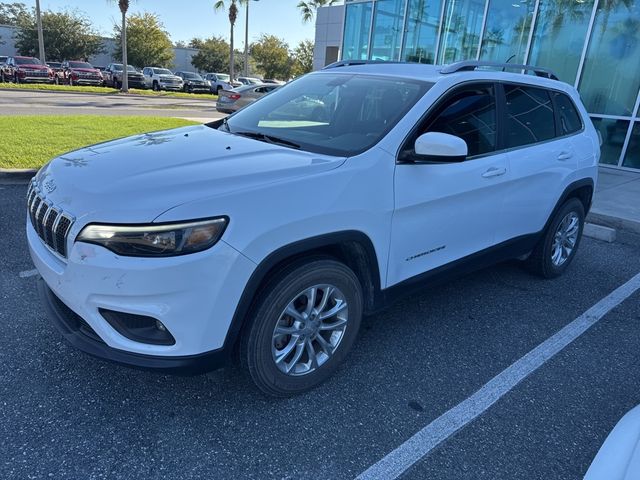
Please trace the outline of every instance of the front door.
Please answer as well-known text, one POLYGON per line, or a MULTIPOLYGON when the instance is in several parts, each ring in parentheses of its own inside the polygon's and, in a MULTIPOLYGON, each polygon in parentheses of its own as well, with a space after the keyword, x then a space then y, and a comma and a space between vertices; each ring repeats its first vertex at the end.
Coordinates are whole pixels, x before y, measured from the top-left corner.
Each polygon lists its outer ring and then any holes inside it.
POLYGON ((496 229, 501 220, 506 185, 510 176, 507 154, 495 152, 497 145, 497 113, 494 83, 480 83, 458 87, 448 95, 421 124, 402 150, 395 174, 395 208, 393 216, 387 287, 479 251, 494 245, 496 229), (419 135, 430 131, 448 133, 464 139, 470 152, 466 161, 454 163, 428 164, 411 163, 412 158, 417 161, 412 145, 419 135))

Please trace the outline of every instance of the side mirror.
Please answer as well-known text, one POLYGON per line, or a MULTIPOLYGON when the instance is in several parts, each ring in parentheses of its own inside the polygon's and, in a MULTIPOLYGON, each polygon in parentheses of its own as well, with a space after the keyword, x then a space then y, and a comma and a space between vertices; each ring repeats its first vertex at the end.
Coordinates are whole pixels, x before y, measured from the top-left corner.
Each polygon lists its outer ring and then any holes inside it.
POLYGON ((468 148, 466 143, 462 138, 449 134, 438 132, 428 132, 423 134, 416 140, 414 149, 419 161, 438 163, 444 163, 461 162, 465 160, 468 154, 468 148))

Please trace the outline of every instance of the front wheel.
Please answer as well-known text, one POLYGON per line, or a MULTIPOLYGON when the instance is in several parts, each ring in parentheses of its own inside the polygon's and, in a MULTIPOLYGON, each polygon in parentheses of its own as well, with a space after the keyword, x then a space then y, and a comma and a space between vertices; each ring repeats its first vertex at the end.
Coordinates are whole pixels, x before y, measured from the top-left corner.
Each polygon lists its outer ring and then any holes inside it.
POLYGON ((584 226, 585 213, 583 203, 578 198, 572 198, 565 202, 553 217, 542 238, 526 262, 527 267, 533 272, 545 278, 554 278, 563 274, 572 261, 579 246, 584 226))
POLYGON ((263 392, 271 396, 284 397, 302 393, 315 387, 330 377, 346 357, 356 338, 361 321, 363 305, 361 286, 354 272, 342 263, 328 257, 294 263, 271 279, 253 309, 251 322, 243 333, 240 350, 241 360, 257 387, 263 392))

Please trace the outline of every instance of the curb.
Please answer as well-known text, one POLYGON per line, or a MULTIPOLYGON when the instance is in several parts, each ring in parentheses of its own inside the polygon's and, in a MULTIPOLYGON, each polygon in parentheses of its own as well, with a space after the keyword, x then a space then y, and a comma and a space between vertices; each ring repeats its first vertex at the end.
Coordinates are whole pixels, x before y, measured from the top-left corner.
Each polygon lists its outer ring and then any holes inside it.
POLYGON ((623 231, 630 232, 636 234, 640 234, 640 223, 639 221, 623 218, 613 216, 591 211, 586 220, 590 223, 623 231))
POLYGON ((585 223, 583 233, 584 236, 602 241, 609 243, 615 242, 616 238, 616 230, 612 228, 607 227, 591 223, 585 223))
POLYGON ((37 173, 38 169, 6 169, 0 168, 0 183, 4 182, 17 183, 28 183, 31 179, 37 173))

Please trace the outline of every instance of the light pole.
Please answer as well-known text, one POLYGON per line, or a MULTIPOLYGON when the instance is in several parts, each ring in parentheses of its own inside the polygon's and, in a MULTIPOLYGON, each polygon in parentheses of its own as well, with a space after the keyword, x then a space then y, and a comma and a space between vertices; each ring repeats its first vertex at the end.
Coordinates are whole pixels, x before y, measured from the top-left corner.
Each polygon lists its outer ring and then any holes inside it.
MULTIPOLYGON (((248 0, 246 2, 246 12, 245 35, 244 58, 244 73, 245 77, 248 76, 248 54, 249 22, 249 5, 252 0, 248 0)), ((258 0, 253 0, 254 1, 260 1, 258 0)))
POLYGON ((45 54, 43 34, 43 30, 40 5, 40 0, 36 0, 36 15, 38 36, 39 52, 40 59, 43 64, 46 64, 45 54))

